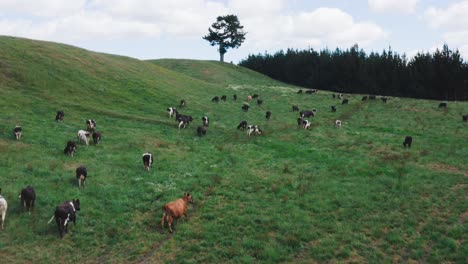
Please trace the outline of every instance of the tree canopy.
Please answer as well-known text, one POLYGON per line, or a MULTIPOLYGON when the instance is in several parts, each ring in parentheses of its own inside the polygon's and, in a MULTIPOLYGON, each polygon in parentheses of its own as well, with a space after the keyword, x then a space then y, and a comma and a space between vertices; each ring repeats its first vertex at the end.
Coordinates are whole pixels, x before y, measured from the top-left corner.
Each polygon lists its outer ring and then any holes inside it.
POLYGON ((241 46, 245 39, 246 32, 243 31, 243 27, 240 23, 236 15, 228 15, 224 16, 218 16, 215 23, 212 24, 210 28, 208 28, 209 33, 202 38, 209 41, 211 46, 219 45, 218 50, 220 56, 220 61, 223 62, 224 60, 224 55, 229 48, 237 48, 241 46))

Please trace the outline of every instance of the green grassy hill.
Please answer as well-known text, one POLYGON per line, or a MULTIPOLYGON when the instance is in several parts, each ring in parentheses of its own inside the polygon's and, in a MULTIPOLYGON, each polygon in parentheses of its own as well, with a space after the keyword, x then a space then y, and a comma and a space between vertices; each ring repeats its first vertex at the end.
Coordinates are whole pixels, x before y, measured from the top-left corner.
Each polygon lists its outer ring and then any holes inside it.
POLYGON ((288 262, 301 263, 332 262, 336 263, 445 262, 466 263, 468 258, 467 235, 468 208, 466 198, 468 187, 468 124, 463 122, 461 116, 468 113, 468 102, 450 102, 448 109, 438 109, 435 101, 393 98, 385 105, 380 100, 363 102, 360 95, 348 95, 351 104, 343 105, 324 90, 315 95, 297 94, 297 89, 235 65, 206 61, 174 60, 142 61, 126 57, 92 52, 61 44, 0 36, 0 187, 9 204, 5 227, 0 233, 0 258, 2 263, 49 263, 54 261, 89 263, 153 263, 288 262), (188 209, 189 221, 179 220, 172 235, 160 232, 161 205, 182 196, 187 191, 193 193, 195 204, 188 209), (68 233, 61 241, 55 224, 46 225, 57 204, 78 197, 82 203, 76 226, 70 225, 68 233), (85 129, 86 119, 97 119, 97 129, 104 137, 98 146, 80 145, 74 158, 63 155, 66 140, 76 139, 78 129, 85 129), (177 130, 175 121, 168 118, 165 108, 177 105, 182 98, 188 105, 180 112, 194 116, 194 122, 186 129, 177 130), (37 194, 36 207, 32 214, 22 212, 18 197, 20 189, 28 185, 34 186, 37 194), (318 109, 311 130, 299 129, 296 123, 297 113, 290 110, 294 103, 302 109, 318 109), (264 135, 251 137, 235 128, 242 119, 260 126, 264 135), (79 164, 88 167, 87 187, 78 189, 74 173, 79 164), (246 114, 240 110, 244 98, 253 93, 259 94, 264 103, 262 107, 250 102, 251 108, 246 114), (206 136, 199 139, 195 131, 203 115, 209 115, 211 123, 206 136), (141 155, 147 151, 154 152, 155 162, 149 173, 143 170, 141 155), (19 143, 13 140, 12 130, 16 124, 22 125, 24 137, 19 143), (406 135, 413 135, 413 148, 404 150, 401 143, 406 135), (54 119, 57 110, 65 110, 65 121, 57 124, 54 119), (227 102, 211 103, 211 97, 228 95, 227 102), (336 129, 333 124, 337 118, 344 122, 342 129, 336 129), (272 111, 271 121, 264 120, 266 110, 272 111), (330 105, 337 105, 337 113, 330 112, 330 105), (238 101, 231 100, 233 93, 238 95, 238 101))

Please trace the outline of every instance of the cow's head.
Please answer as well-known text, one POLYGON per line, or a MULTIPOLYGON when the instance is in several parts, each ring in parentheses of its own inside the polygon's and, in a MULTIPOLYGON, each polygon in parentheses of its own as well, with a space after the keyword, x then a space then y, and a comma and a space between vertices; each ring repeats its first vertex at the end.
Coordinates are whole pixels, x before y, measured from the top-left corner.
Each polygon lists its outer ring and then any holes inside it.
POLYGON ((73 199, 72 202, 74 207, 76 211, 80 211, 80 203, 79 199, 73 199))
POLYGON ((189 193, 184 193, 184 201, 185 199, 188 203, 192 203, 193 205, 194 200, 193 202, 193 198, 191 194, 189 193))

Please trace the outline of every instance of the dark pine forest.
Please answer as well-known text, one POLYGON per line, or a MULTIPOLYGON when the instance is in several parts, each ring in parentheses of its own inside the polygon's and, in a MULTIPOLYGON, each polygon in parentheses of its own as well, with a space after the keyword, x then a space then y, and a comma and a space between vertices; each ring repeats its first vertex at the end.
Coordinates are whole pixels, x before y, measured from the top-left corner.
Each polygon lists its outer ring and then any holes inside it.
POLYGON ((342 93, 356 93, 430 99, 457 101, 468 100, 468 63, 464 62, 458 50, 453 51, 446 45, 432 53, 420 53, 408 60, 405 55, 401 55, 395 52, 390 48, 381 52, 383 53, 373 52, 367 54, 356 45, 346 50, 336 49, 332 51, 325 49, 320 51, 287 49, 286 52, 282 50, 272 55, 267 53, 255 55, 250 55, 238 64, 281 81, 303 87, 336 91, 342 93))

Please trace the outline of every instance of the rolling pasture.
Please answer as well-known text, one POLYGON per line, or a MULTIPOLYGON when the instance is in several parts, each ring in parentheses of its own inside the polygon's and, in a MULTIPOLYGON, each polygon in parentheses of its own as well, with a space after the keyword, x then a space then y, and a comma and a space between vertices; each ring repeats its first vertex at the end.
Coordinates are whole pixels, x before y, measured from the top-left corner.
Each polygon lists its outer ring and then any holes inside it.
POLYGON ((335 263, 443 262, 466 263, 468 259, 467 233, 468 207, 468 123, 462 121, 462 114, 468 114, 468 102, 449 102, 447 110, 438 108, 439 101, 420 100, 390 97, 386 105, 379 100, 361 101, 362 95, 347 95, 350 104, 343 105, 326 90, 315 94, 297 94, 298 89, 238 66, 210 61, 168 60, 143 61, 120 56, 92 52, 63 44, 0 36, 0 188, 9 205, 4 230, 0 232, 0 258, 2 263, 50 263, 54 261, 89 263, 219 263, 223 262, 250 263, 254 262, 335 263), (175 233, 161 232, 161 207, 189 191, 196 202, 188 207, 189 221, 179 220, 174 227, 175 233), (77 225, 69 225, 69 232, 60 240, 55 223, 47 224, 58 204, 76 198, 81 200, 81 210, 77 214, 77 225), (76 140, 77 130, 86 129, 86 119, 95 119, 103 138, 97 146, 80 144, 75 157, 64 156, 63 150, 68 140, 76 140), (188 128, 178 130, 176 122, 168 117, 165 108, 178 105, 181 99, 187 100, 187 107, 178 110, 195 118, 188 128), (37 196, 35 210, 30 214, 23 212, 18 197, 20 189, 28 185, 34 186, 37 196), (317 108, 317 116, 309 119, 312 123, 310 131, 298 127, 296 121, 298 113, 291 110, 292 104, 307 110, 317 108), (265 133, 250 138, 236 127, 242 119, 259 126, 265 133), (74 169, 83 164, 89 169, 85 188, 78 189, 74 169), (240 111, 247 94, 259 94, 264 104, 259 106, 252 101, 248 112, 240 111), (198 137, 195 130, 204 115, 211 117, 206 137, 198 137), (141 156, 147 150, 154 154, 154 163, 149 172, 144 171, 141 156), (17 143, 11 131, 17 123, 23 127, 23 139, 17 143), (406 135, 413 135, 412 149, 404 149, 402 143, 406 135), (64 123, 54 122, 55 114, 59 109, 65 112, 64 123), (213 96, 227 95, 227 102, 211 103, 213 96), (344 121, 340 129, 333 127, 336 119, 344 121), (265 120, 266 110, 273 112, 270 121, 265 120), (338 106, 336 114, 329 111, 332 105, 338 106), (237 93, 237 102, 231 98, 237 93))

